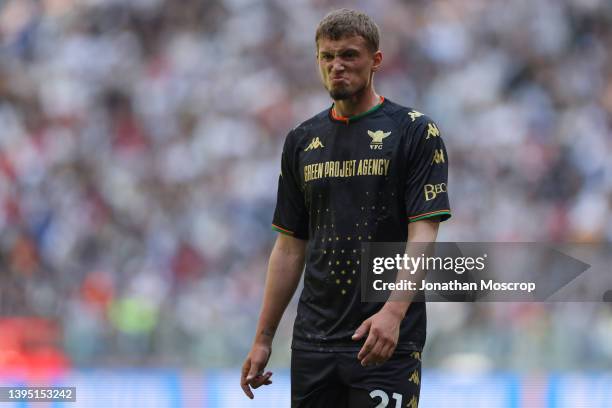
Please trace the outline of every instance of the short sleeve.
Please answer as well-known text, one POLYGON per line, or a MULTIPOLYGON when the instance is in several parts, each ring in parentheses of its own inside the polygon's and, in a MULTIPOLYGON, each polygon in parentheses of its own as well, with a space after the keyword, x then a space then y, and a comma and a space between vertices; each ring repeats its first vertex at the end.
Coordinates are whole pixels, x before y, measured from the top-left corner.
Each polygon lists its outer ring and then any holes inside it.
POLYGON ((407 157, 408 162, 406 179, 405 202, 408 221, 413 222, 428 218, 438 217, 441 222, 450 218, 451 214, 448 192, 448 155, 438 127, 433 121, 424 116, 414 131, 413 138, 408 148, 407 157))
POLYGON ((308 240, 308 214, 304 199, 304 195, 300 186, 300 178, 297 165, 297 156, 295 149, 292 145, 292 133, 290 132, 286 139, 283 149, 281 160, 281 170, 278 181, 278 185, 277 200, 272 225, 273 229, 300 239, 308 240))

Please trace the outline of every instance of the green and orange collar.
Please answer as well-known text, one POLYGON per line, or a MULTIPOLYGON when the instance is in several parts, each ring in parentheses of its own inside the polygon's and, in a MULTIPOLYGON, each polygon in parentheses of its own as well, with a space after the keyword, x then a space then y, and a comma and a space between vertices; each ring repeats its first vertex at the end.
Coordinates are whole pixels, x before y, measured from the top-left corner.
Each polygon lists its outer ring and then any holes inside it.
POLYGON ((379 109, 382 105, 385 99, 383 96, 380 96, 380 100, 379 103, 368 110, 359 114, 353 116, 347 117, 339 115, 335 110, 334 106, 333 104, 330 110, 330 115, 333 120, 342 122, 348 124, 369 114, 374 112, 379 109))

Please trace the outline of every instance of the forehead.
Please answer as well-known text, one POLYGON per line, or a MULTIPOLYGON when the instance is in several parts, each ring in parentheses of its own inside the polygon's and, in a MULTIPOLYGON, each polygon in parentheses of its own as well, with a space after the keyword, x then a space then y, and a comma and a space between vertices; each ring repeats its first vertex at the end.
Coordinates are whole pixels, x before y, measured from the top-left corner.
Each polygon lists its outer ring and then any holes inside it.
POLYGON ((323 37, 319 38, 317 45, 318 47, 318 52, 338 52, 343 50, 350 49, 367 50, 367 42, 362 36, 358 35, 352 35, 350 36, 344 36, 338 39, 334 40, 329 38, 323 37))

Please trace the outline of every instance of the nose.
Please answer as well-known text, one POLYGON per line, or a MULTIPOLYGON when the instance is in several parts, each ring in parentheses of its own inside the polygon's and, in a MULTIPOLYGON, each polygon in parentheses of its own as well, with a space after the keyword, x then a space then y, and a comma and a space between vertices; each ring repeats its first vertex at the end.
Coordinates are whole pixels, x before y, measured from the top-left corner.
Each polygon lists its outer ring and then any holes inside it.
POLYGON ((344 70, 345 69, 342 63, 337 59, 336 59, 332 62, 331 67, 331 71, 334 72, 340 72, 344 70))

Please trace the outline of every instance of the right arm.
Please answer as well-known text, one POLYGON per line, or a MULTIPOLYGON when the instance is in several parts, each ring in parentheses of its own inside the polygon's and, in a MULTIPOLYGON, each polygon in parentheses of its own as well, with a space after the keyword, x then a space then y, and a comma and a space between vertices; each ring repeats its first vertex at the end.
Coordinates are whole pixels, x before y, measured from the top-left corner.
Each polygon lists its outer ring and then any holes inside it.
POLYGON ((279 234, 271 253, 267 273, 263 301, 253 345, 242 367, 241 380, 241 386, 246 395, 250 398, 254 398, 251 388, 257 388, 262 385, 270 384, 271 372, 263 373, 271 353, 272 340, 282 316, 298 285, 304 266, 306 241, 283 234, 279 234))

